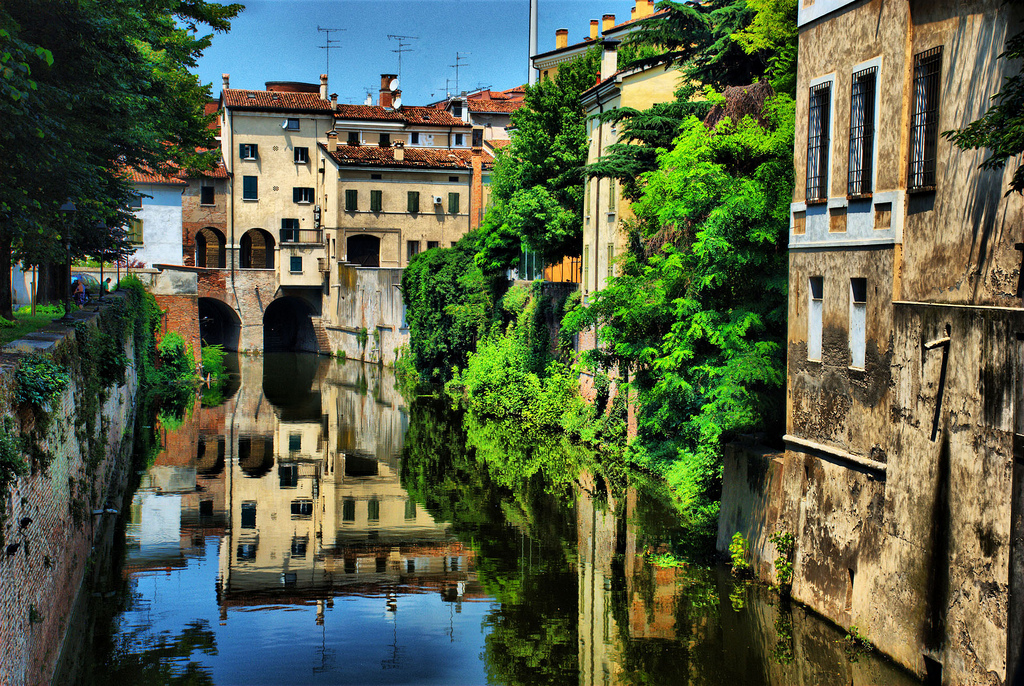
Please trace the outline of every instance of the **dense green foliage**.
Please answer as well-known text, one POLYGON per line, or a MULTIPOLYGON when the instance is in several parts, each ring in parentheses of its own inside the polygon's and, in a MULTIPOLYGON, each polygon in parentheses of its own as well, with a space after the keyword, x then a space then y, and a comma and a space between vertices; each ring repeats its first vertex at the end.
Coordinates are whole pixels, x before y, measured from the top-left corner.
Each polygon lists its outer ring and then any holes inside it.
MULTIPOLYGON (((992 99, 993 103, 984 115, 961 130, 943 132, 944 136, 951 139, 960 149, 974 149, 987 148, 991 154, 980 166, 985 169, 1002 169, 1010 159, 1024 152, 1024 72, 1019 72, 1013 76, 1005 79, 1002 89, 992 99)), ((1018 60, 1024 58, 1024 33, 1019 33, 1010 39, 1001 58, 1005 60, 1018 60)), ((1024 193, 1024 167, 1018 164, 1010 183, 1008 192, 1024 193)))
POLYGON ((594 47, 582 56, 560 67, 555 79, 542 81, 526 89, 525 104, 512 115, 513 134, 510 145, 499 153, 492 175, 490 204, 480 230, 479 262, 486 273, 499 274, 517 265, 524 246, 542 257, 545 263, 555 263, 565 256, 580 255, 582 238, 583 170, 587 153, 587 140, 580 94, 592 86, 599 71, 600 51, 594 47))
POLYGON ((203 0, 83 0, 76 2, 21 0, 0 7, 0 156, 0 283, 0 316, 10 319, 10 254, 33 264, 64 260, 64 240, 69 239, 73 256, 110 257, 130 251, 123 228, 131 217, 128 206, 133 189, 125 168, 211 168, 218 154, 200 151, 217 147, 203 108, 211 93, 191 72, 212 37, 196 33, 201 26, 224 32, 242 5, 221 5, 203 0), (78 207, 73 219, 60 218, 58 208, 69 198, 78 207))
POLYGON ((19 404, 31 406, 34 410, 48 413, 52 411, 51 402, 59 397, 70 381, 70 375, 63 367, 46 356, 33 356, 22 360, 18 367, 16 376, 17 382, 15 396, 19 404))

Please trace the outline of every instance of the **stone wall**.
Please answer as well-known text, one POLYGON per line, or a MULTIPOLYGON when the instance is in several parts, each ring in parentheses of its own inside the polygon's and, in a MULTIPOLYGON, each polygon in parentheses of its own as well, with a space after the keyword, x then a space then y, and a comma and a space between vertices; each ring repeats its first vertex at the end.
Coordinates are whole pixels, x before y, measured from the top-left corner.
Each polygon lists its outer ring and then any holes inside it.
POLYGON ((331 286, 335 291, 329 301, 325 298, 325 306, 333 310, 322 313, 332 350, 344 352, 348 358, 392 365, 395 359, 397 348, 408 343, 409 338, 401 289, 402 270, 355 267, 347 265, 338 265, 338 284, 331 286), (367 338, 364 345, 360 340, 360 334, 365 328, 367 338))
MULTIPOLYGON (((75 379, 52 406, 52 420, 40 445, 54 456, 47 469, 19 478, 12 486, 0 516, 0 683, 7 685, 48 683, 61 652, 69 618, 95 545, 110 539, 129 474, 137 378, 134 367, 129 365, 124 386, 108 388, 96 425, 103 433, 106 447, 103 459, 94 472, 85 465, 86 448, 76 439, 76 396, 81 380, 75 379)), ((0 400, 5 416, 14 418, 17 432, 26 427, 33 417, 13 406, 16 370, 24 354, 56 352, 74 344, 74 330, 51 327, 5 348, 0 355, 0 400)), ((95 326, 102 313, 76 313, 75 318, 95 326)), ((130 360, 133 356, 133 340, 129 336, 124 351, 130 360)))

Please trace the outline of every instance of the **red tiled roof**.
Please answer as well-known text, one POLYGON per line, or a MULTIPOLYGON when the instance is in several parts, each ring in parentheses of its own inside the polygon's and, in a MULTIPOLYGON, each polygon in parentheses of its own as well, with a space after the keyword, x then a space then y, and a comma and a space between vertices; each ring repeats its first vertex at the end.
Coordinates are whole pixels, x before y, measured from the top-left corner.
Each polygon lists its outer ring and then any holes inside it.
MULTIPOLYGON (((466 149, 413 148, 405 147, 404 160, 395 162, 394 156, 395 148, 370 145, 360 146, 339 145, 335 153, 328 152, 326 147, 321 143, 320 148, 340 166, 388 166, 434 168, 453 168, 472 169, 473 151, 466 149)), ((483 165, 487 166, 493 163, 493 157, 484 151, 481 155, 483 165)))
POLYGON ((380 121, 393 121, 414 124, 447 126, 470 127, 470 125, 451 116, 448 112, 430 107, 402 107, 398 110, 379 106, 367 105, 351 105, 339 104, 336 113, 336 119, 346 119, 380 121))
POLYGON ((506 147, 511 144, 511 140, 505 139, 493 139, 485 141, 492 149, 498 150, 506 147))
POLYGON ((131 168, 126 170, 129 177, 133 183, 156 184, 185 185, 185 180, 178 175, 166 175, 157 173, 150 169, 143 169, 143 170, 131 168))
MULTIPOLYGON (((208 116, 213 115, 218 113, 220 109, 220 103, 217 101, 211 101, 204 104, 204 115, 208 116)), ((209 123, 208 128, 214 131, 218 136, 220 131, 220 121, 219 117, 214 119, 209 123)))
POLYGON ((524 100, 496 100, 468 99, 467 106, 470 112, 476 112, 487 113, 491 112, 498 113, 510 113, 515 111, 524 105, 524 100))
POLYGON ((224 106, 236 109, 266 111, 331 112, 331 101, 320 99, 319 94, 309 93, 243 90, 239 89, 224 89, 222 96, 224 106))

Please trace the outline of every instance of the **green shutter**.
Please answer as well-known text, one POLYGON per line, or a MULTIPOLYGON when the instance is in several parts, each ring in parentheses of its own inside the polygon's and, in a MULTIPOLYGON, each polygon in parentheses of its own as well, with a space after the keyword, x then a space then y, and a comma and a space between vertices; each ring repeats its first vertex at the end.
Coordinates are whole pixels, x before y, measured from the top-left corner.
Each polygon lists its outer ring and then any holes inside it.
POLYGON ((419 213, 419 192, 413 191, 408 191, 408 213, 419 213))
POLYGON ((458 214, 459 210, 459 193, 448 193, 448 212, 451 214, 458 214))
POLYGON ((370 195, 370 209, 374 212, 382 212, 382 191, 378 190, 371 190, 370 195))
POLYGON ((357 204, 358 192, 354 189, 347 189, 345 192, 345 207, 346 211, 357 211, 357 204))

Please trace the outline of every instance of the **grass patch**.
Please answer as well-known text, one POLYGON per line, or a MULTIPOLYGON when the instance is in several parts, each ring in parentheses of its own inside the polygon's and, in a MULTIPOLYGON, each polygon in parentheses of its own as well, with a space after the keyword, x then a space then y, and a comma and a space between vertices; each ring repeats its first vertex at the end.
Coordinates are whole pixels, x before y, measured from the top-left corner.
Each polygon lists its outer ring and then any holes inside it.
POLYGON ((34 316, 29 314, 19 315, 15 315, 14 326, 0 325, 0 346, 10 343, 28 334, 43 328, 51 323, 56 317, 52 314, 44 314, 38 313, 34 316))

